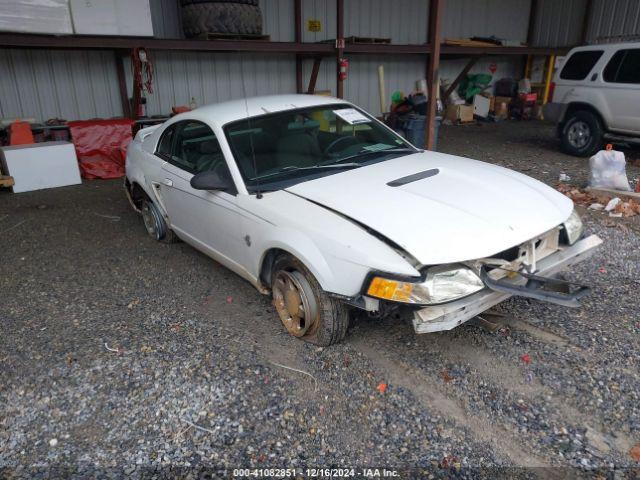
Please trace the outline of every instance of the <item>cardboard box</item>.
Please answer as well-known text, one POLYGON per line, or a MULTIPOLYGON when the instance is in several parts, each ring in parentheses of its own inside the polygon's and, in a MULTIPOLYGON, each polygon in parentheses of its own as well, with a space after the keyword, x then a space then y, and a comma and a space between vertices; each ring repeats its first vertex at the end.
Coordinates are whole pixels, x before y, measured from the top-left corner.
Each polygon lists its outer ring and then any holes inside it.
POLYGON ((464 122, 469 122, 473 121, 474 109, 473 105, 448 105, 445 114, 445 118, 453 122, 457 121, 464 122))
POLYGON ((79 169, 74 145, 69 142, 44 142, 34 144, 4 147, 0 148, 0 160, 2 164, 3 171, 14 178, 13 192, 17 193, 36 190, 77 184, 81 183, 79 169))
POLYGON ((483 118, 485 118, 489 115, 491 100, 485 96, 478 94, 473 97, 473 114, 483 118))
POLYGON ((494 99, 494 105, 493 110, 494 112, 498 111, 501 107, 501 104, 505 104, 507 108, 507 110, 512 101, 512 97, 499 96, 495 96, 494 99))
POLYGON ((100 35, 145 36, 153 36, 153 30, 149 0, 70 0, 71 14, 75 34, 100 35))
POLYGON ((0 1, 0 31, 27 33, 48 34, 72 34, 73 31, 70 12, 67 0, 22 0, 20 1, 0 1))

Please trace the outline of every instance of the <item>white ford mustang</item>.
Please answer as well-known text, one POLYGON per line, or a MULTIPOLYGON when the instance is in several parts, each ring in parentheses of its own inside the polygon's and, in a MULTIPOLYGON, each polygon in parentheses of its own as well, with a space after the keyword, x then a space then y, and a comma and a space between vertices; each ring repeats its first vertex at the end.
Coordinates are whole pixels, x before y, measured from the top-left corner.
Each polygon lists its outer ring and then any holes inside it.
POLYGON ((595 235, 583 239, 581 221, 568 198, 544 184, 516 172, 479 161, 417 149, 373 117, 343 100, 309 95, 284 95, 253 98, 207 106, 175 116, 162 125, 139 130, 127 153, 125 186, 134 208, 141 213, 148 232, 155 239, 169 242, 179 237, 251 282, 260 292, 273 295, 273 303, 287 331, 299 338, 325 346, 344 338, 351 309, 357 308, 378 316, 400 311, 412 315, 414 328, 419 333, 452 329, 515 294, 573 307, 589 288, 554 278, 559 271, 589 256, 602 241, 595 235))

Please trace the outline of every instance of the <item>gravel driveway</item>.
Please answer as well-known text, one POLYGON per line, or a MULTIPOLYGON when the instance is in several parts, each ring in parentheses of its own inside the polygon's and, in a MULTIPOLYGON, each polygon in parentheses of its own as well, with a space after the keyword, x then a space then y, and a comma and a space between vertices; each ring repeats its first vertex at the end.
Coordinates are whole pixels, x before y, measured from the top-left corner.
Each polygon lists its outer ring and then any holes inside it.
MULTIPOLYGON (((377 320, 358 317, 343 344, 324 349, 305 344, 286 335, 268 299, 238 277, 185 244, 166 245, 152 241, 126 200, 119 181, 91 181, 79 186, 15 195, 0 193, 0 476, 29 476, 41 471, 54 475, 171 476, 207 471, 213 476, 231 477, 233 468, 382 467, 402 469, 408 478, 432 475, 465 478, 562 477, 598 473, 613 478, 638 478, 640 449, 640 236, 636 219, 611 219, 595 211, 584 214, 588 232, 600 235, 606 243, 592 259, 578 266, 573 277, 595 287, 582 308, 573 310, 519 298, 503 303, 504 325, 492 333, 470 324, 452 331, 418 336, 401 319, 377 320)), ((552 184, 562 171, 578 183, 587 179, 586 161, 559 154, 550 128, 536 122, 442 128, 441 150, 509 166, 552 184)), ((631 167, 630 177, 639 176, 638 167, 631 167)))

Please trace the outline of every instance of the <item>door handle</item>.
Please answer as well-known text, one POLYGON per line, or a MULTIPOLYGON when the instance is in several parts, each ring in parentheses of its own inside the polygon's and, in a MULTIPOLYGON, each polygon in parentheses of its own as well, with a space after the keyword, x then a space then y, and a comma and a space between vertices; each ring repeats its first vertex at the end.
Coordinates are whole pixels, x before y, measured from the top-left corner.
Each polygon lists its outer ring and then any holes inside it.
POLYGON ((169 179, 166 178, 163 180, 163 184, 167 186, 173 186, 173 181, 169 179))

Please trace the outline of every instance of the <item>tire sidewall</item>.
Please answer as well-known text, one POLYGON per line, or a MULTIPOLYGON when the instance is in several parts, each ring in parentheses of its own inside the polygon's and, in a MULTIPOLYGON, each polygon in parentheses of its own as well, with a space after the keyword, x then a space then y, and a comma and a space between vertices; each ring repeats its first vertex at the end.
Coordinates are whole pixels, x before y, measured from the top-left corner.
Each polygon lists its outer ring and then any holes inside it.
POLYGON ((303 336, 299 338, 307 342, 322 346, 328 346, 337 342, 344 338, 348 324, 349 310, 344 304, 329 296, 322 288, 314 276, 301 261, 290 255, 281 255, 275 261, 272 269, 271 282, 273 282, 277 272, 281 270, 290 271, 294 270, 300 272, 308 282, 310 286, 318 306, 318 314, 312 327, 303 336))

